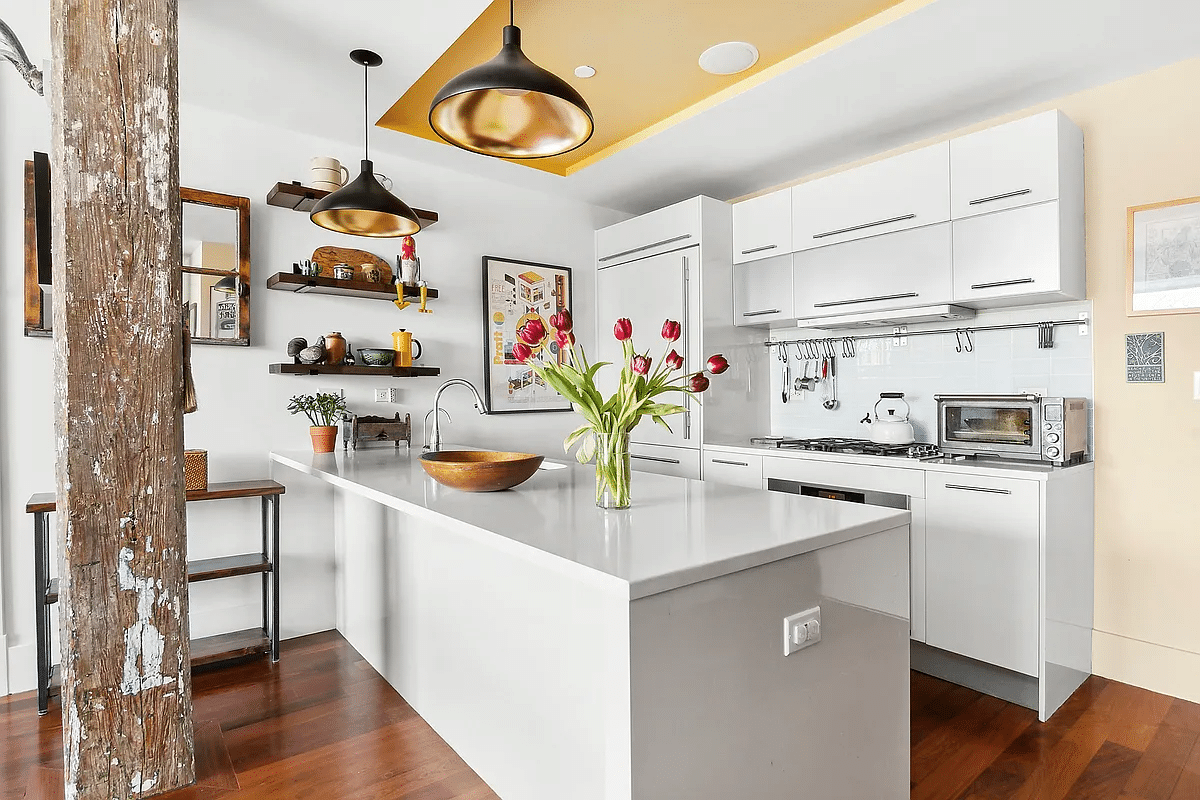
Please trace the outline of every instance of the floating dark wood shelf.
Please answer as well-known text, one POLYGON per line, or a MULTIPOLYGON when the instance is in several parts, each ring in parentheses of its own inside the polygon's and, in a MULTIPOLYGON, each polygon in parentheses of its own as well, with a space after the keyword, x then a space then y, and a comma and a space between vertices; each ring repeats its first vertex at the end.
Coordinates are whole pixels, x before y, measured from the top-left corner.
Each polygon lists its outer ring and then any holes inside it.
POLYGON ((371 375, 385 377, 419 377, 440 375, 440 368, 419 366, 405 367, 382 367, 339 365, 326 365, 316 364, 312 365, 283 363, 270 365, 270 374, 309 375, 371 375))
MULTIPOLYGON (((268 205, 304 212, 311 211, 316 202, 329 194, 329 192, 310 187, 303 186, 298 182, 285 183, 279 182, 269 190, 266 201, 268 205)), ((435 212, 417 208, 413 208, 424 230, 438 222, 440 216, 435 212)))
MULTIPOLYGON (((308 276, 285 272, 280 272, 268 277, 267 282, 268 289, 301 293, 315 293, 389 300, 395 300, 397 296, 395 285, 353 280, 340 280, 332 278, 316 276, 308 276)), ((419 299, 420 291, 418 287, 404 286, 405 298, 419 299)), ((428 288, 427 299, 435 299, 439 296, 438 289, 428 288)))

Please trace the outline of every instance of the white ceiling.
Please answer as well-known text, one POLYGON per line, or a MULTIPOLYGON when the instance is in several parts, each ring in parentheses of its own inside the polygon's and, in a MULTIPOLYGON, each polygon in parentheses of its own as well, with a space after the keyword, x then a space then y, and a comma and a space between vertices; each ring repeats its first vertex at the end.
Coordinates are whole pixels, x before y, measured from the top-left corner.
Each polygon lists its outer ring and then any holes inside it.
MULTIPOLYGON (((726 200, 1081 90, 1200 54, 1200 3, 1195 0, 940 0, 566 178, 377 128, 371 139, 389 153, 637 214, 700 193, 726 200)), ((447 48, 487 4, 486 0, 348 0, 336 6, 311 0, 183 0, 181 7, 181 100, 345 141, 358 141, 361 75, 345 56, 353 47, 370 47, 385 56, 385 66, 372 72, 372 112, 377 117, 447 48)))

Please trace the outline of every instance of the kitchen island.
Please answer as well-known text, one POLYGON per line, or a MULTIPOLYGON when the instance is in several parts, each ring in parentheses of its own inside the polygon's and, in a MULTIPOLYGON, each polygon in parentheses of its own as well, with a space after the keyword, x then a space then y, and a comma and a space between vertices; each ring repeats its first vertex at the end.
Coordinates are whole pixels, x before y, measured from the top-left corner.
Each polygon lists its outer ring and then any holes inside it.
POLYGON ((272 475, 294 493, 329 494, 328 522, 335 540, 338 630, 504 800, 621 800, 661 798, 903 798, 908 796, 909 512, 640 473, 635 475, 632 509, 606 512, 595 507, 593 471, 573 464, 541 471, 513 491, 467 494, 434 483, 419 466, 419 454, 387 448, 346 454, 272 453, 272 475), (784 617, 820 607, 820 641, 785 657, 784 617))

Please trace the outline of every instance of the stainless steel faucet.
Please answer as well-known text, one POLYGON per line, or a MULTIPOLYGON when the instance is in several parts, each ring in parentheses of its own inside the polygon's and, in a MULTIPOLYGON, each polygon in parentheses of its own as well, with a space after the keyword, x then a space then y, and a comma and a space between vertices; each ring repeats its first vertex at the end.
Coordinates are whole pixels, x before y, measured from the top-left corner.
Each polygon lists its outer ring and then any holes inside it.
POLYGON ((475 386, 467 380, 459 378, 455 378, 446 381, 440 386, 435 394, 434 405, 432 410, 433 416, 433 423, 429 437, 429 440, 424 449, 433 452, 440 451, 441 447, 440 413, 441 413, 440 400, 443 392, 452 385, 462 385, 470 389, 475 399, 475 407, 481 415, 486 414, 486 404, 475 386))

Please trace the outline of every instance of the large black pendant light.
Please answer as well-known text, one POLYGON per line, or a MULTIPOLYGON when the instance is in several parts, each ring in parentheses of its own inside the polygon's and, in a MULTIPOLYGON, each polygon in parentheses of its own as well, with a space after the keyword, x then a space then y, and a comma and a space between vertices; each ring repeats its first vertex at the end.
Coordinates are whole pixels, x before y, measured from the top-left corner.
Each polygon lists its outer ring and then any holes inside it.
POLYGON ((503 29, 503 48, 494 58, 455 77, 438 92, 431 104, 429 122, 434 131, 447 142, 467 150, 491 156, 519 159, 542 158, 561 154, 579 147, 591 137, 594 127, 592 113, 581 95, 565 81, 530 61, 521 50, 521 33, 515 22, 513 4, 510 0, 510 24, 503 29))
POLYGON ((382 186, 375 176, 369 154, 369 126, 367 103, 367 77, 369 68, 382 65, 382 58, 370 50, 356 49, 350 53, 351 60, 364 67, 364 156, 359 177, 318 201, 310 213, 310 219, 319 226, 337 232, 360 236, 384 238, 411 235, 420 231, 421 224, 414 211, 405 203, 382 186))

